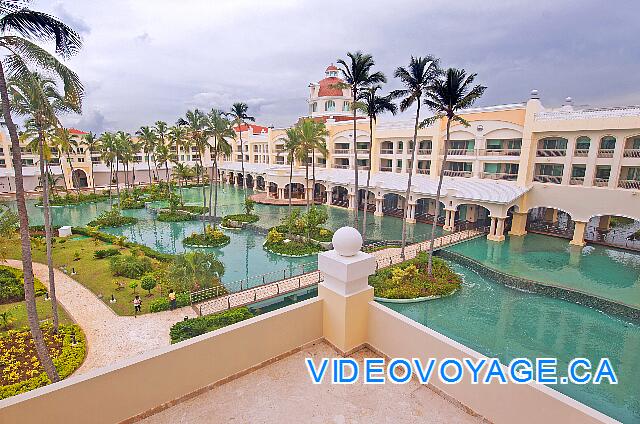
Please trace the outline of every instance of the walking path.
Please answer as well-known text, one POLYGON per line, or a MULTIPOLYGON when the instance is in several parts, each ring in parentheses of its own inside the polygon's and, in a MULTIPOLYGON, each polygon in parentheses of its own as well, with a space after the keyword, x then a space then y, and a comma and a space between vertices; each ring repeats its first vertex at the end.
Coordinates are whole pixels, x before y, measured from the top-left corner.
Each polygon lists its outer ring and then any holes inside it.
MULTIPOLYGON (((116 315, 104 302, 96 297, 92 292, 69 276, 56 269, 55 274, 57 299, 71 317, 83 330, 87 339, 87 355, 82 365, 76 373, 81 374, 154 349, 170 344, 169 331, 172 325, 181 320, 184 316, 195 317, 195 312, 190 306, 175 310, 141 315, 137 317, 116 315)), ((33 263, 35 276, 48 286, 49 285, 47 264, 33 263)), ((8 259, 7 264, 13 267, 22 269, 22 261, 8 259)))

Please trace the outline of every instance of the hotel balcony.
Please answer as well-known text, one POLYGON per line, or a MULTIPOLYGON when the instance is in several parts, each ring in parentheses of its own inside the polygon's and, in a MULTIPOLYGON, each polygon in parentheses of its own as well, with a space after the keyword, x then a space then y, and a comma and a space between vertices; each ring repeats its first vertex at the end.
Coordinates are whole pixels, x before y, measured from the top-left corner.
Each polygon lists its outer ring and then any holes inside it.
POLYGON ((394 153, 393 149, 380 149, 380 154, 385 154, 392 155, 394 153))
POLYGON ((538 149, 536 153, 537 158, 538 157, 557 157, 566 156, 566 149, 538 149))
POLYGON ((444 173, 445 176, 456 177, 463 177, 468 178, 472 176, 472 172, 471 171, 457 170, 445 170, 444 173))
POLYGON ((628 148, 624 150, 623 155, 624 157, 639 158, 640 158, 640 149, 630 148, 628 148))
MULTIPOLYGON (((473 149, 467 149, 463 148, 461 149, 453 148, 455 149, 449 148, 448 151, 448 156, 476 156, 475 150, 473 149)), ((444 149, 442 149, 442 153, 440 154, 444 155, 444 149)))
POLYGON ((564 138, 553 137, 549 137, 541 139, 537 143, 536 157, 557 157, 566 156, 567 152, 567 148, 568 140, 564 138))
POLYGON ((351 153, 351 150, 347 148, 348 149, 344 149, 340 148, 341 149, 334 149, 333 152, 334 155, 343 155, 351 153))
POLYGON ((544 183, 561 184, 562 180, 562 176, 550 175, 538 174, 540 175, 534 175, 533 179, 535 180, 533 181, 544 183))
POLYGON ((393 172, 393 168, 391 167, 385 166, 381 166, 380 169, 381 172, 393 172))
POLYGON ((574 157, 587 157, 589 153, 589 149, 575 149, 574 152, 574 157))
POLYGON ((333 164, 332 168, 333 167, 335 169, 349 169, 350 167, 350 165, 346 164, 333 164))
POLYGON ((583 177, 571 177, 569 181, 569 184, 572 185, 584 185, 584 182, 585 178, 583 177))
POLYGON ((598 150, 597 157, 600 158, 612 158, 614 154, 615 150, 616 149, 604 149, 602 148, 598 150))
POLYGON ((430 169, 426 168, 428 169, 421 168, 417 168, 416 170, 417 174, 428 175, 430 174, 430 169))
POLYGON ((609 184, 609 178, 594 178, 593 182, 593 186, 600 187, 607 187, 609 184))
POLYGON ((481 172, 480 176, 484 179, 502 180, 513 181, 517 180, 518 174, 510 173, 497 173, 485 172, 481 172))
POLYGON ((419 149, 417 153, 419 155, 431 155, 432 151, 432 149, 419 149))
POLYGON ((640 180, 619 180, 618 185, 619 188, 640 190, 640 180))
POLYGON ((486 149, 477 149, 477 155, 480 156, 520 156, 522 150, 518 149, 498 148, 490 148, 486 149))

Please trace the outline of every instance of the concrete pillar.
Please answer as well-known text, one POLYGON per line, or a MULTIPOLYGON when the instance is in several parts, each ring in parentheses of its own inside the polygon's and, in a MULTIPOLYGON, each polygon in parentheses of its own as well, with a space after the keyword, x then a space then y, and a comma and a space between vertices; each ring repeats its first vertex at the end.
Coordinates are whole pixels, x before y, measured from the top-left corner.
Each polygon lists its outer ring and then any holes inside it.
POLYGON ((348 193, 348 209, 351 210, 355 210, 356 208, 356 199, 355 195, 350 193, 349 195, 348 193))
POLYGON ((325 205, 331 205, 331 202, 332 192, 328 187, 327 190, 325 192, 326 194, 325 205))
POLYGON ((307 187, 305 190, 305 199, 308 199, 306 198, 313 200, 313 188, 311 187, 307 187))
POLYGON ((509 232, 510 235, 518 236, 522 236, 527 234, 526 228, 527 218, 528 214, 526 212, 522 213, 518 212, 513 213, 511 230, 509 232))
POLYGON ((555 222, 554 219, 554 215, 556 218, 557 221, 557 212, 555 209, 551 208, 546 208, 545 210, 544 217, 544 221, 549 222, 555 222))
POLYGON ((477 210, 476 206, 472 205, 466 205, 466 215, 465 217, 466 221, 467 221, 471 223, 475 223, 477 220, 477 210))
POLYGON ((575 224, 573 238, 570 242, 571 245, 579 246, 583 246, 586 244, 584 240, 584 235, 587 223, 582 221, 574 221, 575 224))
POLYGON ((443 228, 446 231, 450 231, 453 229, 452 220, 453 222, 455 218, 455 211, 449 210, 450 209, 445 209, 445 219, 444 223, 443 228))
POLYGON ((491 217, 491 223, 490 232, 486 239, 497 242, 501 242, 505 240, 504 231, 504 225, 506 217, 491 217))
POLYGON ((415 216, 415 204, 413 204, 409 203, 407 207, 407 213, 406 222, 410 224, 414 224, 416 223, 415 216))
POLYGON ((381 198, 375 198, 375 201, 376 209, 374 213, 374 216, 383 216, 383 199, 381 198))
POLYGON ((553 212, 552 219, 552 223, 555 224, 558 222, 558 209, 555 209, 554 207, 553 212))
POLYGON ((610 229, 610 216, 606 215, 608 216, 600 216, 599 218, 599 222, 598 227, 600 230, 607 231, 610 229))
POLYGON ((436 202, 433 200, 429 200, 428 203, 428 214, 430 215, 434 215, 437 213, 436 208, 436 202))
POLYGON ((369 303, 373 301, 373 288, 368 285, 368 276, 374 273, 376 268, 375 258, 371 255, 360 251, 362 244, 362 238, 356 229, 349 227, 342 227, 333 235, 333 242, 334 250, 318 254, 318 269, 324 275, 324 280, 318 286, 318 295, 323 301, 323 337, 342 353, 347 354, 357 350, 366 343, 368 332, 368 317, 369 303))

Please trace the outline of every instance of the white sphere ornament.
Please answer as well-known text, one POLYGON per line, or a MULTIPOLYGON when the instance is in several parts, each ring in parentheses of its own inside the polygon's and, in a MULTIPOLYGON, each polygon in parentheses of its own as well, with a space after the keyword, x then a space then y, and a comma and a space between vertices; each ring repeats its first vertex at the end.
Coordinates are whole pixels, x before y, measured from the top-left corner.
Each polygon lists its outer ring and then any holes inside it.
POLYGON ((346 226, 338 229, 334 234, 332 240, 333 247, 340 256, 345 256, 347 257, 356 255, 361 250, 363 243, 362 237, 359 231, 352 227, 346 226))

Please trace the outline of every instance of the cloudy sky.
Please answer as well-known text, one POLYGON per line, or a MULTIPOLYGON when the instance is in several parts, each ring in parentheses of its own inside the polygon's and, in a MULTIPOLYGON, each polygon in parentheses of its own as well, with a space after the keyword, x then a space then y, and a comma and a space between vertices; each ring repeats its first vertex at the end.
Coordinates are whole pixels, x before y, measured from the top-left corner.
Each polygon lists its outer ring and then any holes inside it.
POLYGON ((445 66, 461 67, 478 74, 478 80, 489 87, 479 105, 524 101, 532 88, 539 89, 544 105, 557 107, 566 96, 573 96, 575 104, 598 106, 640 104, 640 32, 637 19, 640 14, 640 3, 636 0, 580 0, 492 1, 410 0, 379 1, 209 0, 34 0, 32 8, 53 13, 80 32, 85 43, 82 51, 68 62, 85 83, 86 95, 82 117, 65 116, 63 123, 96 132, 121 129, 131 131, 160 119, 172 123, 189 108, 227 108, 235 101, 245 101, 261 125, 287 126, 306 111, 307 84, 322 78, 325 67, 350 51, 361 50, 373 54, 378 69, 389 76, 388 90, 398 87, 392 76, 394 68, 407 63, 411 55, 435 54, 445 66))

